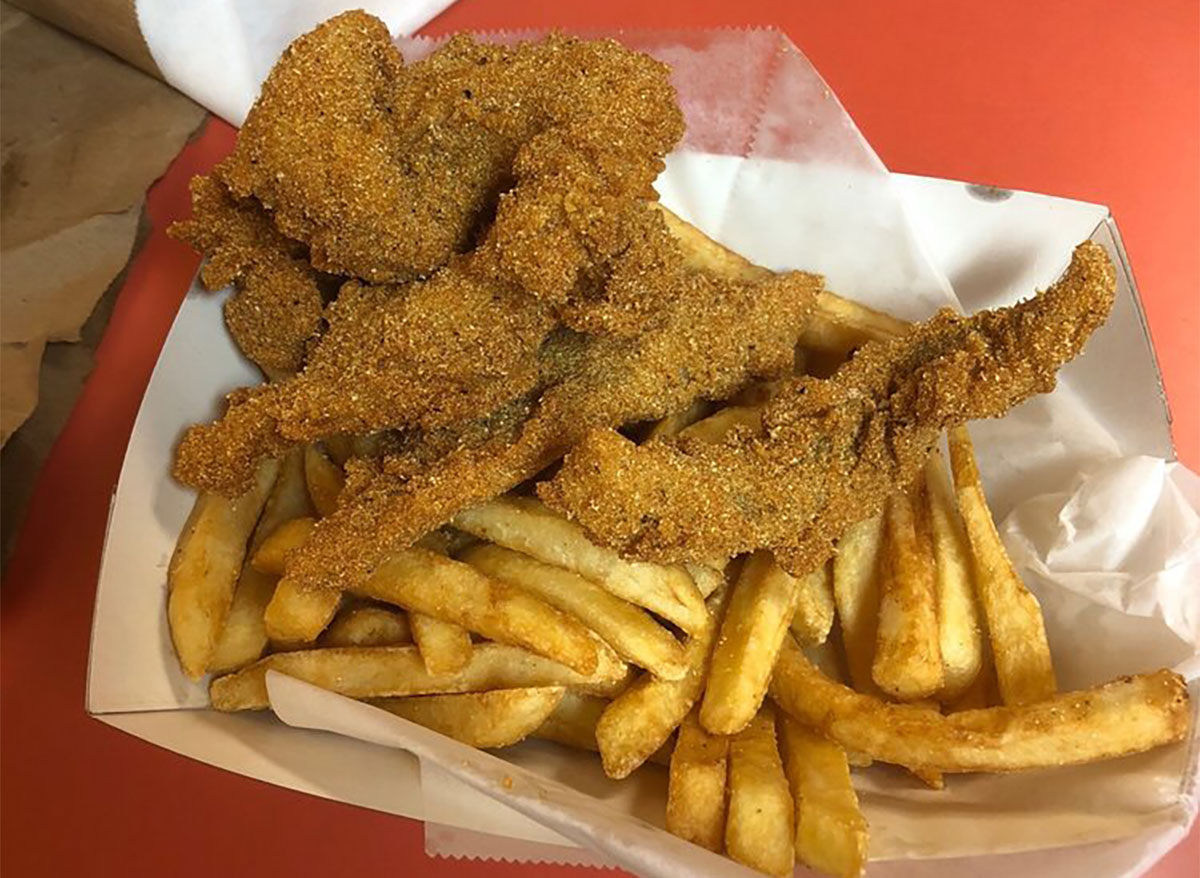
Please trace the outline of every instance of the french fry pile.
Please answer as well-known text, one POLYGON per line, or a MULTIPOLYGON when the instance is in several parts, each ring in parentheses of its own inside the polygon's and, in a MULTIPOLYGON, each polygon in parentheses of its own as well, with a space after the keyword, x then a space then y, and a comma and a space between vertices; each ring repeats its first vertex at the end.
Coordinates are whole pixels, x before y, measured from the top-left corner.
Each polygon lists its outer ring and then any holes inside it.
MULTIPOLYGON (((665 566, 624 559, 527 495, 506 495, 470 509, 380 567, 355 593, 277 587, 289 553, 304 543, 316 519, 334 509, 344 480, 335 444, 303 447, 263 466, 253 490, 236 500, 199 496, 169 569, 169 621, 181 666, 194 679, 212 673, 211 705, 221 711, 266 709, 265 671, 271 668, 379 707, 476 747, 507 747, 531 736, 598 753, 608 776, 624 779, 649 761, 668 765, 667 830, 769 875, 790 875, 796 861, 838 877, 860 875, 869 855, 867 826, 852 786, 851 769, 876 761, 901 766, 930 786, 941 787, 944 774, 1042 768, 1116 757, 1181 739, 1187 727, 1186 691, 1169 671, 1124 678, 1086 692, 1059 694, 1040 608, 1013 570, 992 523, 968 434, 960 428, 948 436, 948 462, 936 451, 918 482, 890 499, 883 514, 846 532, 831 562, 803 577, 784 573, 769 552, 684 566, 665 566)), ((901 323, 826 294, 806 345, 810 366, 835 362, 864 339, 904 331, 901 323)), ((714 442, 731 430, 757 430, 767 386, 717 409, 699 404, 648 429, 648 441, 673 434, 714 442)), ((694 261, 734 274, 761 271, 673 220, 694 261)))

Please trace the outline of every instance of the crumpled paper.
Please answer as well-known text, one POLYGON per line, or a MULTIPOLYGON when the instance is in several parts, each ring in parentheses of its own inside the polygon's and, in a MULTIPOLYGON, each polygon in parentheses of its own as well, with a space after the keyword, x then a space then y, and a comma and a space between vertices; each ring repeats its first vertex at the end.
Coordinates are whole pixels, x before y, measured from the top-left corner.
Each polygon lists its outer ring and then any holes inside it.
POLYGON ((1096 604, 1132 617, 1160 620, 1182 644, 1200 644, 1200 477, 1178 463, 1141 455, 1099 462, 1080 472, 1069 490, 1034 496, 1016 506, 1000 527, 1012 560, 1026 582, 1041 595, 1060 588, 1096 604))

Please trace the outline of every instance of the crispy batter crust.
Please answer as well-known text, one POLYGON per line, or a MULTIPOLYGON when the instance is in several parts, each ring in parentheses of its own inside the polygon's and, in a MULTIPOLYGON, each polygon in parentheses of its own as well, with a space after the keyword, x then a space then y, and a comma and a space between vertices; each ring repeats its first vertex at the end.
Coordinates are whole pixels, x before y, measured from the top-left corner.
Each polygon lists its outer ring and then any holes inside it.
POLYGON ((225 319, 230 332, 244 353, 268 372, 294 372, 301 366, 307 345, 320 331, 323 307, 318 274, 306 260, 304 246, 279 234, 266 211, 253 199, 236 199, 216 177, 198 176, 191 181, 193 215, 189 220, 173 224, 168 233, 209 256, 201 272, 201 281, 211 291, 236 284, 238 291, 225 302, 225 319))
MULTIPOLYGON (((683 131, 665 66, 610 41, 589 42, 557 36, 515 47, 482 46, 458 37, 423 61, 405 69, 382 24, 364 13, 346 13, 297 40, 277 63, 228 160, 197 186, 241 210, 258 225, 246 228, 238 244, 305 242, 313 267, 370 281, 351 280, 324 314, 329 329, 318 339, 291 346, 288 367, 307 357, 302 374, 255 393, 236 395, 220 422, 191 429, 178 449, 175 475, 190 485, 232 495, 244 489, 259 459, 294 441, 384 429, 456 430, 486 419, 511 398, 541 390, 555 375, 538 351, 554 328, 627 338, 663 321, 689 272, 660 212, 651 208, 651 183, 662 167, 662 157, 683 131), (221 183, 246 202, 234 202, 221 183)), ((247 276, 244 295, 229 313, 245 348, 274 347, 277 335, 308 314, 287 309, 284 295, 256 296, 247 276)), ((190 240, 212 252, 219 272, 231 248, 195 231, 213 226, 211 209, 192 222, 190 240)), ((285 266, 318 275, 290 250, 297 263, 285 266)))
POLYGON ((737 430, 723 445, 678 439, 637 446, 613 431, 594 430, 570 452, 556 478, 538 489, 547 504, 579 521, 599 541, 634 557, 670 562, 729 556, 763 547, 774 549, 782 565, 797 575, 813 569, 831 553, 833 541, 851 524, 877 513, 886 495, 914 478, 943 429, 970 419, 999 416, 1028 396, 1053 389, 1058 368, 1078 354, 1089 336, 1107 317, 1115 292, 1115 273, 1104 249, 1092 242, 1079 245, 1064 277, 1043 294, 1013 307, 961 317, 945 311, 898 340, 867 344, 832 379, 795 379, 766 406, 763 436, 737 430))
POLYGON ((636 338, 588 337, 561 330, 546 341, 541 356, 544 379, 550 382, 525 421, 502 420, 495 430, 416 467, 412 453, 389 457, 358 470, 339 510, 318 525, 308 543, 289 560, 288 576, 308 585, 351 586, 390 552, 407 546, 469 504, 485 501, 535 475, 578 441, 590 428, 664 416, 698 397, 723 399, 751 380, 776 377, 791 370, 795 344, 821 287, 821 278, 797 272, 753 282, 719 280, 706 274, 675 275, 668 300, 673 303, 660 323, 636 338))
POLYGON ((317 268, 374 282, 402 281, 425 276, 470 247, 496 207, 498 194, 521 182, 524 194, 507 194, 500 207, 514 233, 504 237, 506 268, 531 291, 557 300, 573 289, 576 275, 613 243, 621 213, 603 202, 647 196, 665 154, 683 134, 683 124, 664 65, 610 41, 583 41, 558 35, 514 47, 477 43, 465 36, 455 37, 425 60, 406 67, 381 21, 359 11, 334 17, 294 42, 277 62, 245 124, 222 176, 237 195, 258 197, 286 235, 309 243, 317 268))

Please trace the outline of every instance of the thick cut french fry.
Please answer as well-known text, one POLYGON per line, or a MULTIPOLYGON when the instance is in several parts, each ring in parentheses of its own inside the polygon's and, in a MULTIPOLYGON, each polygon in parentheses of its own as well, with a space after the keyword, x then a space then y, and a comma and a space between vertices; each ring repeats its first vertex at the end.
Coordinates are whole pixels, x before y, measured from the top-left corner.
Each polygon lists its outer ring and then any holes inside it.
POLYGON ((577 574, 538 561, 520 553, 491 544, 479 544, 465 551, 460 558, 486 575, 531 593, 560 610, 574 616, 609 644, 623 658, 663 679, 674 680, 682 678, 687 670, 682 645, 644 610, 617 597, 577 574))
POLYGON ((609 699, 568 690, 553 711, 532 735, 537 738, 552 741, 577 749, 598 751, 595 730, 600 717, 609 703, 609 699))
POLYGON ((684 568, 624 560, 615 551, 592 543, 578 525, 556 515, 534 498, 502 497, 459 513, 454 520, 455 526, 478 537, 530 556, 545 563, 569 570, 595 582, 616 596, 649 610, 690 633, 701 630, 708 624, 704 600, 691 577, 684 568))
POLYGON ((827 639, 834 619, 835 607, 832 586, 832 564, 826 564, 799 578, 799 587, 797 605, 790 624, 792 633, 802 645, 812 645, 824 643, 827 639))
POLYGON ((945 705, 947 712, 951 713, 994 706, 1001 703, 995 669, 987 641, 983 645, 983 653, 980 670, 970 685, 957 698, 945 705))
MULTIPOLYGON (((610 702, 609 698, 591 695, 568 689, 560 703, 531 737, 555 742, 572 748, 599 752, 599 745, 596 738, 596 730, 600 717, 610 702)), ((669 764, 674 741, 669 739, 645 761, 665 766, 669 764)))
MULTIPOLYGON (((278 576, 261 572, 244 561, 227 618, 208 668, 209 673, 219 674, 235 670, 257 660, 266 648, 268 640, 264 619, 265 610, 275 591, 278 576)), ((311 515, 312 509, 304 476, 302 451, 294 448, 281 459, 279 472, 250 542, 248 557, 252 557, 264 540, 283 523, 298 517, 311 515)))
POLYGON ((339 467, 344 467, 347 461, 355 455, 355 438, 352 434, 342 433, 325 437, 322 441, 330 459, 339 467))
POLYGON ((944 685, 939 697, 943 701, 953 700, 970 686, 980 671, 983 652, 979 614, 972 577, 970 550, 964 526, 956 506, 941 454, 935 450, 928 460, 925 470, 926 496, 935 563, 937 609, 940 648, 944 669, 944 685))
POLYGON ((466 744, 482 749, 506 747, 517 743, 529 736, 545 721, 561 700, 566 689, 559 687, 501 689, 488 692, 374 699, 368 703, 466 744))
POLYGON ((315 589, 303 588, 285 577, 278 582, 264 613, 264 625, 271 642, 280 648, 294 648, 308 644, 313 644, 330 623, 342 603, 342 593, 334 589, 319 588, 315 589))
POLYGON ((317 640, 320 647, 362 647, 404 645, 412 642, 412 634, 408 618, 403 612, 368 606, 346 608, 338 614, 317 640))
POLYGON ((689 574, 695 583, 700 593, 706 600, 719 588, 725 584, 725 569, 727 562, 714 562, 705 563, 689 563, 684 565, 689 574))
POLYGON ((560 662, 583 674, 590 674, 597 665, 600 644, 582 623, 529 593, 490 578, 469 565, 426 550, 414 548, 393 554, 356 591, 362 595, 453 623, 489 639, 525 648, 560 662))
POLYGON ((723 849, 726 821, 726 792, 728 769, 729 737, 711 735, 701 727, 697 713, 693 710, 682 720, 670 763, 665 825, 668 832, 718 853, 723 849))
MULTIPOLYGON (((802 648, 805 655, 814 666, 826 677, 836 682, 843 683, 848 679, 843 656, 837 648, 838 635, 836 631, 825 643, 802 648)), ((846 753, 849 765, 860 768, 869 767, 873 761, 870 757, 860 753, 851 751, 846 753)))
POLYGON ((778 651, 794 615, 799 596, 800 582, 780 568, 769 551, 758 551, 746 560, 731 595, 715 646, 708 681, 700 711, 700 720, 705 729, 714 734, 732 734, 741 730, 755 717, 765 694, 778 651))
POLYGON ((712 443, 719 443, 733 430, 740 428, 756 433, 762 432, 762 423, 763 405, 737 405, 723 408, 713 414, 686 427, 678 435, 683 439, 692 439, 712 443))
POLYGON ((667 681, 645 673, 629 689, 613 700, 603 713, 597 726, 596 735, 605 773, 614 778, 626 777, 662 746, 695 704, 704 690, 713 645, 729 590, 722 587, 709 599, 710 621, 709 628, 690 636, 685 647, 686 674, 681 680, 667 681))
POLYGON ((940 648, 932 549, 925 537, 927 532, 919 518, 924 514, 923 483, 910 494, 897 493, 889 499, 885 514, 885 531, 876 650, 872 671, 873 680, 883 691, 900 700, 926 699, 939 691, 945 682, 940 648))
POLYGON ((554 686, 569 686, 602 695, 612 695, 628 685, 628 666, 615 657, 602 652, 600 665, 591 675, 581 675, 562 665, 520 648, 496 643, 477 643, 467 666, 453 674, 429 674, 415 646, 299 650, 270 655, 237 672, 214 680, 209 690, 213 708, 223 711, 266 709, 269 705, 265 673, 271 669, 352 698, 392 697, 486 691, 500 689, 554 686))
POLYGON ((792 875, 795 857, 794 803, 777 745, 774 712, 769 704, 763 707, 747 726, 729 741, 729 798, 725 840, 726 853, 734 860, 766 874, 780 876, 792 875))
POLYGON ((418 612, 411 612, 409 617, 413 638, 429 672, 433 674, 453 673, 464 667, 470 660, 473 647, 469 632, 460 625, 418 612))
POLYGON ((250 564, 260 572, 277 576, 283 575, 285 568, 287 554, 305 543, 309 537, 315 525, 315 519, 308 517, 299 517, 284 522, 269 533, 251 557, 250 564))
POLYGON ((415 543, 417 547, 427 549, 451 557, 456 557, 464 550, 478 542, 476 537, 451 527, 447 526, 433 531, 427 534, 415 543))
POLYGON ((879 574, 883 527, 883 515, 878 515, 853 525, 839 540, 833 562, 833 589, 849 677, 855 689, 869 694, 878 691, 872 678, 879 609, 879 574))
POLYGON ((210 664, 230 610, 236 585, 253 531, 278 473, 279 463, 269 459, 259 467, 254 484, 247 493, 233 500, 207 492, 200 494, 183 529, 168 568, 168 619, 173 643, 182 668, 191 679, 200 679, 210 664))
POLYGON ((208 663, 207 672, 213 674, 223 674, 245 666, 260 658, 269 642, 265 624, 265 611, 276 590, 277 577, 259 572, 249 565, 244 565, 236 586, 232 602, 212 656, 208 663))
POLYGON ((847 678, 842 654, 838 648, 836 636, 828 638, 824 643, 801 646, 805 653, 821 672, 831 679, 840 682, 845 682, 847 678))
POLYGON ((647 433, 644 441, 648 441, 671 438, 679 435, 681 431, 708 415, 712 409, 712 404, 705 400, 695 400, 686 408, 665 417, 653 424, 647 433))
POLYGON ((337 502, 345 483, 345 478, 341 469, 313 445, 307 445, 304 451, 305 474, 310 496, 320 517, 326 517, 336 510, 337 502))
POLYGON ((976 588, 985 619, 1001 697, 1005 705, 1019 705, 1043 700, 1053 695, 1057 686, 1042 614, 1037 600, 1016 574, 1000 539, 986 501, 970 437, 964 426, 950 431, 948 441, 957 497, 971 547, 976 588))
POLYGON ((785 769, 795 803, 795 850, 797 860, 810 868, 838 878, 858 878, 865 870, 868 848, 868 829, 851 782, 847 755, 842 747, 801 725, 786 714, 779 717, 779 728, 785 769))
POLYGON ((1190 713, 1187 688, 1181 676, 1166 670, 1118 679, 1093 689, 1058 695, 1037 703, 965 711, 948 715, 912 705, 893 704, 857 692, 823 677, 789 637, 781 651, 771 685, 771 697, 788 714, 846 748, 885 762, 912 768, 928 768, 946 772, 1003 772, 1085 763, 1136 753, 1184 739, 1188 729, 1190 713))
MULTIPOLYGON (((908 331, 910 327, 903 321, 825 290, 820 293, 816 307, 807 324, 799 342, 800 348, 834 352, 842 355, 869 340, 896 337, 908 331)), ((680 242, 686 265, 730 279, 755 280, 770 276, 769 269, 756 265, 739 254, 725 247, 659 204, 655 204, 673 237, 680 242)))

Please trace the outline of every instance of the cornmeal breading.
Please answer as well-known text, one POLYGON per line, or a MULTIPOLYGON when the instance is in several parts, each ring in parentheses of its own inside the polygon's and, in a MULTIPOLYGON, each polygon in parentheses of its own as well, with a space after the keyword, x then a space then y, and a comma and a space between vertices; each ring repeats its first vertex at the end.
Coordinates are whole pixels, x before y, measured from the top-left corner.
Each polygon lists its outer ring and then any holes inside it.
POLYGON ((785 568, 798 575, 812 570, 831 554, 833 542, 849 525, 878 513, 884 498, 916 476, 943 429, 970 419, 999 416, 1033 394, 1053 390, 1057 369, 1077 355, 1109 313, 1115 290, 1115 272, 1104 249, 1087 241, 1076 249, 1069 271, 1046 292, 1015 306, 962 317, 946 311, 899 339, 867 344, 830 379, 793 379, 765 406, 763 435, 738 430, 722 445, 684 439, 635 445, 613 431, 595 430, 569 452, 556 478, 538 488, 547 505, 579 521, 595 539, 633 557, 661 561, 693 561, 770 547, 785 568))

